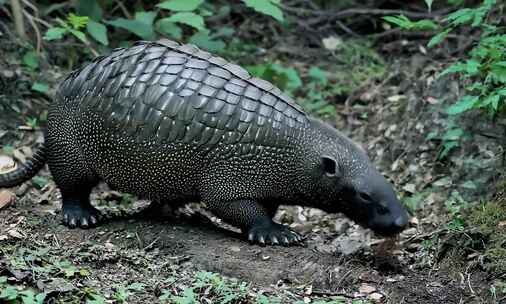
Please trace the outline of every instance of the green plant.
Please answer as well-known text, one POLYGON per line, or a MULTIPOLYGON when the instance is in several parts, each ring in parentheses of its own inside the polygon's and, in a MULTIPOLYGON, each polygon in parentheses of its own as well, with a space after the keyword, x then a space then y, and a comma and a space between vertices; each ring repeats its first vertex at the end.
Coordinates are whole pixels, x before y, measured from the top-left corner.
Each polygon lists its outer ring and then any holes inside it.
POLYGON ((276 63, 266 63, 262 64, 246 66, 245 68, 253 75, 271 82, 283 91, 291 93, 302 86, 302 82, 298 72, 293 68, 290 67, 288 68, 276 63))
POLYGON ((7 282, 7 277, 0 277, 0 298, 1 302, 12 303, 17 303, 30 304, 42 304, 48 293, 35 293, 32 289, 28 289, 23 287, 21 288, 10 285, 7 282))
POLYGON ((58 18, 55 19, 60 26, 51 27, 47 31, 44 36, 44 40, 50 40, 61 39, 67 34, 71 34, 82 42, 88 43, 85 34, 82 30, 88 22, 89 17, 85 16, 78 16, 70 12, 65 20, 58 18))
POLYGON ((243 282, 241 283, 232 282, 223 278, 219 274, 204 271, 200 271, 195 274, 190 286, 186 286, 182 288, 182 293, 176 294, 168 290, 162 290, 162 295, 158 298, 162 301, 168 301, 172 303, 187 304, 200 303, 199 299, 197 299, 197 295, 205 295, 208 301, 215 303, 241 303, 247 299, 247 284, 243 282))
POLYGON ((458 191, 452 191, 449 199, 445 202, 445 206, 450 216, 450 220, 447 224, 448 229, 462 231, 465 227, 465 221, 463 213, 464 209, 468 207, 468 203, 464 200, 458 191))
POLYGON ((135 291, 140 291, 144 289, 145 285, 141 283, 132 283, 132 284, 125 286, 120 286, 116 287, 116 291, 113 295, 113 298, 119 302, 120 303, 126 303, 129 296, 135 291))
POLYGON ((442 159, 446 157, 452 150, 459 147, 462 141, 469 138, 469 134, 461 127, 456 124, 453 119, 447 121, 446 130, 442 131, 435 130, 429 133, 426 138, 428 140, 436 140, 440 142, 438 154, 438 159, 442 159))
MULTIPOLYGON (((465 26, 470 26, 478 31, 479 35, 473 41, 472 48, 465 57, 457 60, 440 73, 438 77, 453 74, 458 76, 464 87, 465 94, 456 101, 448 106, 446 110, 447 114, 451 116, 466 112, 473 109, 482 109, 492 117, 506 110, 506 26, 502 23, 501 12, 504 8, 504 4, 497 4, 497 0, 485 0, 475 8, 461 8, 447 15, 439 25, 431 20, 410 21, 406 16, 388 16, 383 18, 387 21, 397 25, 404 29, 437 30, 437 34, 433 36, 428 43, 428 47, 434 47, 440 43, 452 32, 465 26), (498 12, 493 13, 495 7, 498 12)), ((446 137, 450 136, 454 139, 448 140, 443 139, 443 154, 447 154, 452 149, 457 146, 463 132, 457 128, 447 131, 446 137)), ((429 9, 432 2, 428 0, 429 9)))

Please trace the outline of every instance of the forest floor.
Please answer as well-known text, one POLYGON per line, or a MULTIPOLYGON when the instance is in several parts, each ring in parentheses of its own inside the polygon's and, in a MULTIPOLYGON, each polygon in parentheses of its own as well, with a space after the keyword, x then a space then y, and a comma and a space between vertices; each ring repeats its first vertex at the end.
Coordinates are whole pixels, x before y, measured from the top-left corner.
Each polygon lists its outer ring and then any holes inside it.
MULTIPOLYGON (((94 202, 110 219, 97 228, 86 230, 65 228, 61 223, 59 195, 46 167, 35 180, 4 192, 0 206, 0 277, 6 277, 8 286, 37 293, 44 291, 57 302, 112 302, 145 303, 162 299, 182 304, 194 291, 202 303, 214 303, 227 297, 242 297, 254 303, 317 303, 317 299, 333 299, 336 303, 402 303, 501 303, 505 294, 490 291, 492 287, 506 280, 504 276, 488 272, 479 267, 480 252, 467 253, 463 256, 447 255, 451 237, 467 237, 450 229, 448 202, 473 202, 486 193, 490 193, 498 175, 500 145, 485 137, 476 136, 462 149, 441 160, 437 156, 441 148, 441 141, 426 139, 429 133, 442 130, 444 126, 442 104, 458 95, 458 85, 450 79, 435 79, 434 75, 442 67, 427 54, 417 53, 396 58, 385 57, 385 73, 380 80, 367 83, 344 102, 336 102, 338 117, 327 119, 364 146, 377 166, 394 182, 403 201, 408 204, 413 215, 409 228, 394 240, 381 239, 339 215, 329 215, 314 209, 286 207, 278 212, 277 219, 307 236, 303 247, 262 247, 249 244, 236 233, 199 218, 200 208, 193 208, 197 215, 190 215, 187 208, 182 215, 159 218, 139 217, 134 214, 147 203, 109 191, 103 184, 94 195, 94 202), (217 273, 225 279, 201 271, 217 273)), ((18 49, 5 38, 0 45, 0 144, 15 147, 8 153, 18 160, 29 154, 34 143, 42 138, 41 128, 30 123, 25 117, 39 117, 47 107, 59 79, 69 71, 63 67, 44 65, 38 78, 51 85, 48 94, 41 94, 29 89, 34 76, 23 69, 18 49)), ((305 67, 315 64, 309 55, 284 64, 305 67)), ((496 133, 492 125, 478 126, 468 123, 475 129, 496 133)), ((330 56, 322 66, 332 69, 334 62, 330 56)))

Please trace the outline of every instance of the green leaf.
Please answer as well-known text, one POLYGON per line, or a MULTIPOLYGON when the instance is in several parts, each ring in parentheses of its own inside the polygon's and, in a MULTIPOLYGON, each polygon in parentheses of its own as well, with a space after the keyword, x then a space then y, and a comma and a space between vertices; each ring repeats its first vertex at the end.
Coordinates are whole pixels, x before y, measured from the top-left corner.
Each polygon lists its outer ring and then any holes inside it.
POLYGON ((50 27, 46 32, 43 38, 45 40, 52 40, 59 39, 63 38, 63 35, 68 31, 64 28, 60 27, 50 27))
POLYGON ((500 99, 500 95, 496 94, 491 94, 491 95, 486 97, 483 101, 482 105, 485 107, 489 108, 495 112, 498 110, 498 107, 500 99))
POLYGON ((474 108, 478 100, 478 96, 466 95, 465 95, 454 104, 447 108, 447 114, 452 115, 458 114, 474 108))
POLYGON ((209 36, 209 31, 204 30, 196 33, 190 37, 189 42, 194 44, 198 46, 211 52, 218 52, 224 50, 226 45, 225 44, 222 40, 213 40, 213 38, 209 36))
POLYGON ((107 22, 107 23, 116 27, 125 29, 136 35, 141 38, 147 40, 153 40, 154 38, 153 22, 156 17, 157 13, 148 11, 146 12, 136 12, 134 20, 122 18, 118 18, 107 22))
POLYGON ((283 16, 283 12, 281 10, 276 4, 279 4, 279 1, 269 0, 242 0, 245 4, 247 6, 255 10, 256 11, 266 15, 270 16, 279 21, 283 21, 284 20, 283 16))
POLYGON ((432 37, 428 43, 427 46, 430 48, 438 44, 444 40, 448 34, 448 33, 453 29, 449 28, 445 30, 432 37))
POLYGON ((464 9, 460 9, 454 12, 447 15, 446 20, 454 26, 470 22, 474 17, 475 12, 473 9, 465 8, 464 9))
POLYGON ((472 75, 477 73, 480 66, 480 63, 477 61, 472 59, 468 59, 470 60, 467 60, 465 66, 466 64, 465 72, 472 75))
POLYGON ((70 30, 70 33, 81 41, 81 42, 86 43, 87 43, 87 40, 85 35, 82 31, 76 30, 70 30))
POLYGON ((437 76, 438 78, 448 74, 451 74, 465 71, 467 69, 467 65, 463 63, 459 62, 458 62, 449 66, 444 70, 437 76))
POLYGON ((93 20, 89 20, 88 24, 87 25, 87 30, 90 35, 97 41, 104 45, 108 45, 109 41, 108 42, 107 31, 106 26, 101 23, 97 22, 93 20))
POLYGON ((493 62, 490 66, 490 75, 494 81, 502 83, 506 83, 506 61, 501 61, 497 62, 493 62))
POLYGON ((34 82, 31 88, 31 90, 42 93, 46 93, 49 89, 48 85, 44 83, 36 82, 34 82))
POLYGON ((454 128, 456 129, 451 129, 446 131, 442 138, 443 141, 448 141, 457 140, 461 138, 464 134, 464 130, 460 128, 454 128))
POLYGON ((178 12, 185 11, 193 11, 203 3, 203 0, 169 0, 156 5, 161 8, 178 12))
POLYGON ((67 17, 67 22, 71 25, 74 30, 79 30, 85 26, 87 24, 89 17, 85 16, 78 16, 72 13, 69 13, 67 17))
POLYGON ((46 178, 42 176, 36 176, 32 178, 32 182, 40 189, 44 187, 48 182, 47 178, 46 178))
POLYGON ((154 34, 153 27, 142 22, 137 20, 133 20, 122 18, 118 18, 111 21, 107 21, 107 23, 115 27, 120 28, 127 30, 141 38, 147 40, 151 40, 154 38, 154 34))
POLYGON ((38 66, 38 60, 37 53, 34 51, 29 51, 27 52, 26 52, 22 59, 23 64, 30 68, 30 69, 35 70, 38 66))
POLYGON ((153 24, 154 19, 156 18, 157 12, 149 11, 143 11, 139 12, 136 12, 135 15, 135 20, 137 20, 147 25, 152 26, 153 24))
POLYGON ((308 76, 314 79, 323 84, 326 84, 327 82, 327 77, 326 72, 317 67, 314 66, 310 68, 308 72, 308 76))
POLYGON ((177 25, 174 22, 167 20, 169 18, 163 18, 158 21, 157 24, 158 29, 163 33, 168 35, 178 40, 182 39, 182 29, 177 25))
POLYGON ((217 29, 217 31, 213 34, 213 38, 224 37, 230 37, 235 33, 235 29, 231 27, 224 26, 217 29))
POLYGON ((188 25, 193 27, 199 30, 201 30, 205 29, 204 20, 201 16, 191 12, 180 12, 182 13, 178 13, 174 14, 167 18, 166 17, 167 21, 180 23, 188 25))
POLYGON ((386 16, 381 18, 388 22, 396 25, 402 28, 409 29, 411 28, 412 21, 407 18, 407 17, 403 15, 400 15, 396 16, 386 16))
POLYGON ((45 293, 40 293, 35 296, 35 303, 39 304, 43 304, 45 299, 47 295, 47 293, 43 292, 45 293))
POLYGON ((100 21, 102 18, 102 10, 97 0, 79 0, 76 9, 77 13, 82 16, 87 16, 91 19, 95 20, 96 21, 100 21))
POLYGON ((1 289, 0 292, 0 299, 10 300, 14 300, 18 297, 18 293, 15 287, 11 286, 7 286, 7 287, 1 289))
POLYGON ((297 71, 293 68, 287 68, 283 67, 280 65, 276 64, 272 64, 272 69, 277 73, 286 75, 288 81, 286 86, 287 90, 292 91, 302 86, 302 82, 297 71))

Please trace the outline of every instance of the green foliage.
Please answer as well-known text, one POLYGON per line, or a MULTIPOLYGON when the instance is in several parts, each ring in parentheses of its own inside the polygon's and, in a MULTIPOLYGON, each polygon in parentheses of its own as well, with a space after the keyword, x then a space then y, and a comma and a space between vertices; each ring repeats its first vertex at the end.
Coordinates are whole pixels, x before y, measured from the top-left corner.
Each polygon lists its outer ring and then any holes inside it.
POLYGON ((84 43, 88 43, 85 33, 82 30, 86 25, 88 21, 88 16, 78 16, 70 12, 67 16, 66 21, 59 18, 56 18, 57 23, 61 26, 57 27, 52 27, 48 29, 43 38, 45 40, 49 40, 62 39, 66 34, 70 34, 76 38, 80 41, 84 43))
MULTIPOLYGON (((457 29, 466 26, 478 29, 480 33, 472 49, 465 57, 453 63, 440 73, 439 77, 452 74, 456 75, 464 86, 465 94, 447 107, 446 111, 448 115, 452 116, 467 112, 474 109, 481 109, 492 117, 505 111, 506 105, 506 28, 501 21, 501 13, 491 13, 496 5, 497 0, 485 0, 475 8, 462 8, 448 14, 438 27, 432 20, 421 20, 414 22, 403 16, 389 16, 384 19, 405 29, 438 29, 438 33, 432 37, 427 47, 433 47, 444 41, 448 34, 457 29)), ((459 128, 449 128, 442 137, 443 149, 439 156, 444 157, 449 151, 458 146, 464 132, 459 128)))
POLYGON ((440 142, 440 148, 438 152, 438 159, 443 159, 448 156, 451 151, 460 146, 462 141, 469 138, 469 134, 464 131, 464 129, 455 124, 454 120, 450 119, 447 123, 446 128, 442 133, 436 130, 429 133, 426 139, 429 140, 436 140, 440 142))
POLYGON ((434 22, 426 19, 417 21, 411 21, 410 19, 403 15, 400 15, 396 16, 387 16, 383 17, 383 19, 390 23, 397 25, 402 28, 404 29, 411 30, 415 29, 418 30, 433 30, 438 29, 438 25, 434 22))
POLYGON ((156 12, 136 12, 133 20, 129 19, 122 18, 118 18, 111 21, 107 21, 108 24, 118 28, 121 28, 127 30, 140 38, 147 40, 151 40, 154 39, 155 33, 154 34, 153 22, 156 16, 156 12))
POLYGON ((109 43, 106 26, 101 23, 95 21, 90 19, 87 24, 87 31, 91 36, 93 38, 100 43, 104 45, 108 45, 109 43))
POLYGON ((46 293, 37 293, 30 289, 23 287, 16 287, 9 284, 6 277, 0 277, 0 299, 2 303, 12 303, 35 304, 42 304, 44 301, 47 295, 46 293))
MULTIPOLYGON (((44 37, 45 40, 64 39, 67 34, 71 34, 81 41, 87 43, 87 34, 95 41, 103 45, 109 45, 109 37, 110 33, 107 26, 127 31, 142 39, 149 40, 157 39, 158 34, 167 35, 180 41, 186 33, 185 29, 189 29, 189 41, 212 51, 222 51, 225 47, 225 43, 217 37, 226 36, 209 30, 205 24, 208 17, 230 13, 230 6, 226 5, 220 7, 203 0, 172 0, 162 1, 156 5, 152 11, 136 11, 133 18, 117 17, 106 19, 101 5, 106 5, 96 0, 78 0, 76 8, 78 15, 69 12, 65 21, 55 18, 59 26, 49 28, 44 37)), ((246 5, 256 11, 274 18, 279 21, 283 21, 283 14, 279 7, 279 0, 268 0, 254 1, 242 0, 246 5)))
MULTIPOLYGON (((224 304, 231 303, 249 303, 248 285, 243 282, 240 283, 226 279, 215 273, 202 271, 196 273, 189 285, 179 287, 180 292, 175 293, 171 290, 162 290, 159 299, 162 303, 188 304, 207 303, 220 303, 224 304)), ((255 299, 254 303, 270 304, 279 303, 277 299, 267 297, 263 295, 259 295, 255 299)))
POLYGON ((27 67, 33 71, 34 70, 38 68, 39 64, 39 63, 36 51, 31 50, 27 52, 26 52, 23 57, 22 59, 22 63, 27 67))
POLYGON ((302 82, 297 71, 293 68, 287 68, 275 63, 268 63, 264 64, 261 64, 244 67, 253 75, 271 82, 284 91, 292 92, 301 86, 302 82))
POLYGON ((130 295, 134 292, 143 290, 145 287, 145 285, 141 283, 132 283, 132 284, 125 286, 119 286, 116 288, 116 292, 114 293, 113 298, 120 303, 127 303, 127 300, 130 295))
MULTIPOLYGON (((506 273, 506 241, 505 237, 506 233, 506 201, 504 197, 493 200, 481 201, 479 205, 474 207, 466 217, 466 221, 468 221, 472 227, 475 227, 483 234, 486 241, 484 244, 484 258, 485 268, 490 271, 494 271, 498 273, 506 273)), ((504 191, 506 188, 506 183, 504 182, 499 185, 499 191, 504 191)), ((504 285, 501 289, 502 293, 506 294, 506 290, 504 285)))
POLYGON ((159 7, 163 9, 165 9, 179 12, 184 11, 192 11, 198 8, 203 2, 203 0, 170 0, 161 3, 157 5, 159 7))
POLYGON ((252 8, 256 11, 266 15, 268 15, 279 21, 283 21, 283 13, 279 7, 278 5, 280 4, 280 0, 242 0, 246 5, 247 6, 252 8))
POLYGON ((47 84, 39 82, 34 82, 31 88, 31 90, 42 93, 46 93, 49 89, 49 86, 47 84))
POLYGON ((458 191, 452 191, 449 199, 445 202, 445 206, 450 216, 450 220, 447 225, 448 229, 453 230, 458 230, 462 231, 465 227, 465 222, 463 213, 464 209, 468 207, 468 203, 464 200, 458 191))

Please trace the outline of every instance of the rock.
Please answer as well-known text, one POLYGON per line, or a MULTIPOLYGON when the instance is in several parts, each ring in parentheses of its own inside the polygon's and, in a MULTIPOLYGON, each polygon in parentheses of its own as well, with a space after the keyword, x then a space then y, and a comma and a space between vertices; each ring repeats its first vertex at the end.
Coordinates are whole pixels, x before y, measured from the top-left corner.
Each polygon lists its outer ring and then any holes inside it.
POLYGON ((15 202, 16 198, 16 195, 12 192, 7 190, 3 190, 1 191, 0 192, 0 209, 4 208, 15 202))
POLYGON ((8 78, 13 78, 15 75, 14 71, 10 70, 3 70, 1 73, 3 77, 8 78))
POLYGON ((334 221, 333 230, 338 234, 342 234, 347 231, 350 226, 350 224, 348 220, 344 218, 339 218, 334 221))
POLYGON ((350 235, 342 235, 335 239, 332 244, 338 251, 344 255, 350 255, 357 252, 363 248, 367 247, 367 241, 365 235, 357 232, 350 235))
POLYGON ((232 252, 239 252, 241 251, 240 247, 236 246, 231 246, 230 249, 232 252))

